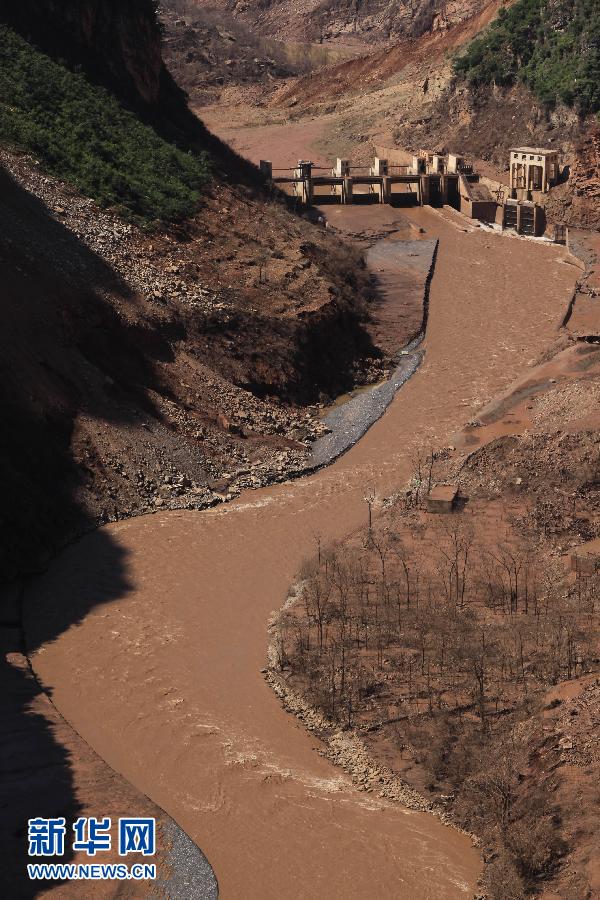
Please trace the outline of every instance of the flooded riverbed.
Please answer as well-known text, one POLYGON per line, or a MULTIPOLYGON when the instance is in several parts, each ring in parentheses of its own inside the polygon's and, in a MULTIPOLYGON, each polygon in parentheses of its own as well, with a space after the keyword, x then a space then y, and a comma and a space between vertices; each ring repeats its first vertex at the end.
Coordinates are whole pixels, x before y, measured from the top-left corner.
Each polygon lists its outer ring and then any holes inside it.
POLYGON ((411 457, 417 447, 443 446, 452 432, 523 371, 550 342, 573 289, 575 272, 559 261, 560 250, 481 233, 465 234, 428 209, 406 211, 407 218, 440 243, 430 297, 430 311, 423 363, 364 437, 334 464, 305 479, 244 494, 233 503, 210 511, 162 512, 102 528, 69 548, 27 592, 25 607, 26 631, 34 668, 63 714, 108 763, 165 808, 205 851, 218 877, 222 898, 278 898, 407 898, 421 900, 472 896, 481 863, 469 840, 428 814, 408 811, 355 789, 346 777, 315 752, 318 742, 285 712, 263 680, 269 614, 280 605, 303 559, 313 553, 317 542, 338 539, 366 523, 365 493, 372 491, 381 499, 411 475, 411 457))

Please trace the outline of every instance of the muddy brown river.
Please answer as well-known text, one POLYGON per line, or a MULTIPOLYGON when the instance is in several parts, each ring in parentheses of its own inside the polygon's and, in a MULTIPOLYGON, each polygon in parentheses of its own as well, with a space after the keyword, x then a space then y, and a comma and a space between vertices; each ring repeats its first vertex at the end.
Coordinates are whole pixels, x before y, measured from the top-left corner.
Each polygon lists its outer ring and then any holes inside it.
MULTIPOLYGON (((576 271, 561 260, 561 248, 483 233, 468 233, 432 209, 402 212, 441 244, 432 285, 424 362, 383 416, 355 446, 332 466, 304 479, 244 494, 233 503, 208 511, 162 512, 101 528, 68 549, 28 591, 25 607, 26 630, 34 667, 62 714, 111 766, 162 806, 205 851, 214 868, 223 900, 294 900, 298 898, 402 898, 420 900, 473 896, 482 861, 468 839, 429 814, 414 812, 355 789, 347 776, 317 754, 318 741, 285 712, 263 680, 269 614, 280 606, 303 559, 313 553, 317 534, 324 541, 340 538, 366 523, 365 493, 372 490, 381 498, 406 482, 416 446, 448 446, 455 430, 526 368, 552 342, 574 286, 576 271)), ((389 217, 390 209, 383 206, 369 216, 389 217)), ((361 208, 348 211, 360 221, 361 208)))

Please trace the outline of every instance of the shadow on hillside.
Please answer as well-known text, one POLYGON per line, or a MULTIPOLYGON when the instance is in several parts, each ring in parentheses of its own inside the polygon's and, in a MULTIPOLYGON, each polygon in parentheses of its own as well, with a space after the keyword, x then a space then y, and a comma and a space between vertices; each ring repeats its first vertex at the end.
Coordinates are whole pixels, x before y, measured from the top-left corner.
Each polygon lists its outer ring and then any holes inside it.
MULTIPOLYGON (((102 428, 105 422, 131 422, 139 410, 158 416, 146 393, 155 381, 152 362, 169 357, 169 344, 157 333, 140 334, 139 326, 124 319, 114 307, 136 301, 116 272, 50 215, 46 207, 0 168, 0 346, 2 426, 0 430, 0 583, 22 574, 39 572, 58 549, 95 524, 77 496, 82 477, 73 458, 72 442, 77 414, 89 415, 102 428)), ((6 897, 31 897, 57 884, 30 883, 26 869, 28 860, 27 818, 64 816, 67 821, 66 855, 50 862, 68 862, 71 827, 92 787, 89 770, 76 784, 70 752, 55 733, 52 715, 44 716, 46 700, 20 654, 18 603, 6 588, 0 608, 0 637, 3 647, 0 668, 1 760, 0 855, 6 897)), ((60 635, 96 605, 122 596, 128 589, 124 552, 107 532, 96 532, 88 538, 90 568, 79 571, 80 582, 69 598, 56 583, 43 608, 27 608, 33 635, 33 648, 60 635)), ((103 815, 100 808, 86 814, 103 815)))
POLYGON ((76 544, 65 549, 48 571, 36 579, 34 589, 24 609, 23 620, 28 654, 34 653, 39 647, 56 639, 73 625, 80 623, 94 608, 125 597, 131 587, 127 571, 127 551, 104 529, 97 529, 78 540, 76 544))
POLYGON ((157 326, 145 323, 136 299, 118 274, 51 216, 43 203, 23 189, 6 171, 0 169, 0 277, 3 289, 0 305, 0 353, 2 372, 0 387, 3 421, 0 437, 0 483, 3 501, 0 510, 0 570, 5 577, 42 566, 60 546, 93 524, 76 498, 77 489, 85 486, 86 473, 76 467, 71 454, 77 418, 81 413, 102 427, 102 422, 131 423, 147 417, 161 418, 148 393, 161 387, 155 363, 172 359, 171 344, 157 326))

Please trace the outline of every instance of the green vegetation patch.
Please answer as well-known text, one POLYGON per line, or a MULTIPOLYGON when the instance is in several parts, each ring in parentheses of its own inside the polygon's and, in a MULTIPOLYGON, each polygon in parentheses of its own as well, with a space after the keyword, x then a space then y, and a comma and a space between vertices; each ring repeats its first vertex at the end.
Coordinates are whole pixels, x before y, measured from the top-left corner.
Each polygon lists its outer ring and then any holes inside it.
POLYGON ((501 9, 498 16, 485 33, 470 44, 465 54, 455 61, 455 72, 466 77, 473 86, 485 84, 510 85, 521 80, 542 102, 553 105, 560 101, 575 108, 583 115, 600 110, 600 3, 596 0, 519 0, 508 9, 501 9))
POLYGON ((89 83, 84 75, 73 72, 38 51, 9 29, 0 26, 0 142, 16 146, 33 154, 56 176, 75 185, 80 190, 104 206, 116 206, 123 213, 144 222, 179 220, 191 214, 197 206, 201 188, 209 173, 209 158, 203 153, 186 153, 161 138, 105 90, 89 83))

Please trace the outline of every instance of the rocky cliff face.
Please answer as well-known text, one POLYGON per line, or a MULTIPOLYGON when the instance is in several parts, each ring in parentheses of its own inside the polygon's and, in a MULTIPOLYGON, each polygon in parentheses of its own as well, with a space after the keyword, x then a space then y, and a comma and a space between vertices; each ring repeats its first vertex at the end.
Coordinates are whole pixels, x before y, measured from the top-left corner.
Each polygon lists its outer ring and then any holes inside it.
POLYGON ((314 40, 340 40, 354 36, 369 44, 406 37, 417 38, 426 33, 447 28, 471 16, 484 5, 480 0, 460 0, 448 3, 443 0, 403 0, 397 3, 386 0, 367 0, 363 4, 350 0, 323 0, 313 12, 307 25, 307 38, 314 40))
POLYGON ((161 34, 156 18, 156 3, 152 0, 23 0, 19 3, 5 4, 0 14, 0 19, 13 27, 43 50, 53 56, 67 61, 71 66, 83 68, 94 80, 103 83, 130 102, 153 104, 158 103, 165 74, 161 53, 161 34))
POLYGON ((551 193, 548 205, 550 215, 556 220, 571 225, 576 225, 596 229, 600 228, 600 130, 597 121, 592 120, 575 140, 573 151, 569 180, 551 193))
POLYGON ((359 2, 355 0, 304 0, 300 3, 289 0, 165 0, 164 6, 180 9, 221 8, 237 19, 257 30, 261 34, 289 41, 334 42, 345 44, 381 44, 404 37, 418 37, 425 33, 445 29, 473 15, 485 5, 485 0, 363 0, 359 2))

